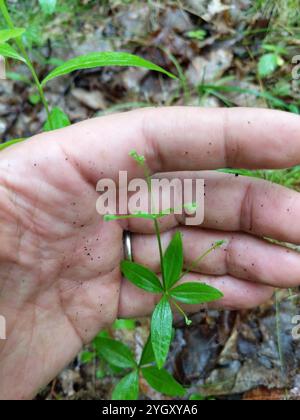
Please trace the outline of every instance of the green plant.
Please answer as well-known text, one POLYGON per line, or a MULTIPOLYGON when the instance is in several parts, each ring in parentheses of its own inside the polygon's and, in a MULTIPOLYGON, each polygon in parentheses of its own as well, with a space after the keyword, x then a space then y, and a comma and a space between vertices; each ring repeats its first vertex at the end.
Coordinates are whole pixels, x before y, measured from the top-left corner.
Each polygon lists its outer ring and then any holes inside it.
POLYGON ((258 65, 258 70, 259 76, 263 78, 272 75, 276 71, 278 67, 282 66, 284 63, 282 56, 287 53, 285 49, 279 46, 271 45, 266 44, 261 47, 267 52, 261 56, 258 65))
MULTIPOLYGON (((126 66, 140 67, 159 72, 164 74, 173 79, 177 79, 176 76, 153 63, 142 58, 128 53, 120 52, 96 52, 77 57, 59 65, 52 71, 41 81, 28 54, 22 37, 25 32, 25 28, 16 28, 12 20, 6 4, 5 0, 0 0, 0 11, 5 22, 8 28, 0 30, 0 55, 5 57, 23 62, 29 69, 32 75, 33 80, 38 93, 31 97, 31 103, 36 104, 41 101, 47 113, 47 120, 44 126, 45 131, 62 128, 70 125, 69 119, 63 110, 57 107, 51 109, 46 97, 45 90, 46 84, 55 78, 65 75, 78 70, 88 69, 109 66, 126 66)), ((49 14, 54 13, 56 6, 56 0, 40 0, 39 3, 44 13, 49 14)), ((26 139, 17 139, 12 143, 6 144, 6 147, 17 142, 26 139)))
MULTIPOLYGON (((116 387, 113 393, 113 399, 137 399, 138 393, 139 374, 141 374, 154 389, 171 396, 183 396, 185 392, 183 387, 164 369, 173 336, 173 309, 178 311, 184 318, 187 325, 191 325, 191 320, 180 305, 181 303, 189 305, 201 304, 218 300, 223 296, 221 292, 208 285, 194 282, 178 283, 190 273, 209 253, 223 245, 224 241, 217 242, 204 254, 194 261, 188 269, 184 270, 184 258, 182 236, 179 231, 175 234, 165 252, 163 250, 159 223, 159 219, 173 213, 174 209, 158 212, 151 205, 152 213, 141 213, 122 216, 108 215, 104 217, 104 221, 120 220, 136 218, 152 219, 156 235, 160 258, 160 264, 161 278, 145 266, 126 260, 122 261, 121 268, 124 277, 137 287, 159 296, 159 301, 152 314, 149 339, 146 344, 140 361, 137 363, 127 347, 117 341, 100 338, 99 352, 103 358, 113 365, 131 370, 116 387)), ((133 150, 130 154, 139 166, 143 167, 150 195, 152 196, 150 172, 146 164, 145 158, 133 150)), ((187 204, 188 209, 195 208, 195 204, 187 204)))
POLYGON ((211 95, 217 98, 228 107, 236 106, 235 103, 226 96, 225 97, 226 93, 240 94, 244 94, 249 95, 266 100, 266 102, 270 104, 270 108, 279 109, 299 114, 299 102, 289 103, 275 96, 269 92, 265 91, 260 91, 255 89, 251 89, 243 88, 239 86, 227 84, 221 84, 222 81, 226 82, 230 82, 232 80, 228 78, 229 79, 224 79, 215 84, 202 84, 198 86, 198 90, 200 98, 211 95))
POLYGON ((200 41, 203 41, 205 38, 207 34, 208 33, 204 30, 200 29, 199 30, 191 31, 187 32, 187 37, 200 41))
POLYGON ((57 0, 39 0, 39 3, 42 9, 45 14, 50 15, 54 13, 57 5, 57 0))

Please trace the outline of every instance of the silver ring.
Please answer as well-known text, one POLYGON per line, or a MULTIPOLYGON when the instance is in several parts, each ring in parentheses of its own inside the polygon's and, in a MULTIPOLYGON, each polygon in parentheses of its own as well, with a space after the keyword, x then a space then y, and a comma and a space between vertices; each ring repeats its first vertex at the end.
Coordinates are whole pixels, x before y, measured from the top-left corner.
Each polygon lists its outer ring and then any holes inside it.
POLYGON ((132 247, 132 243, 131 232, 127 231, 124 231, 123 238, 124 252, 124 256, 125 260, 127 260, 133 262, 132 247))

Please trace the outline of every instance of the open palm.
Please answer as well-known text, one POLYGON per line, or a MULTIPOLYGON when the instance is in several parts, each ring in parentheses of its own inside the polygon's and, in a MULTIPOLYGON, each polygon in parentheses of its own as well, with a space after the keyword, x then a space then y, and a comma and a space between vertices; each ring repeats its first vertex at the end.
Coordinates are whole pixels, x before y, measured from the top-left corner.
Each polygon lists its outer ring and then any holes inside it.
MULTIPOLYGON (((163 242, 167 245, 174 231, 180 229, 183 235, 186 266, 203 253, 218 239, 227 239, 226 245, 212 253, 195 268, 189 280, 204 281, 223 291, 225 297, 214 305, 223 308, 248 308, 259 304, 271 297, 274 287, 292 287, 300 284, 300 257, 297 253, 264 241, 263 236, 294 243, 300 243, 300 198, 298 193, 263 181, 207 171, 221 167, 275 168, 300 164, 300 120, 298 116, 272 111, 242 109, 228 110, 204 110, 193 108, 144 110, 87 121, 59 131, 40 135, 3 152, 0 158, 0 312, 7 319, 7 341, 0 341, 0 398, 30 398, 71 361, 85 343, 90 342, 99 330, 112 323, 117 318, 149 315, 155 304, 155 297, 140 290, 122 279, 119 266, 123 256, 122 236, 124 228, 133 231, 133 252, 135 260, 159 272, 159 256, 151 225, 137 219, 127 223, 113 222, 105 223, 96 211, 96 182, 102 178, 118 179, 119 170, 127 170, 129 178, 142 176, 141 170, 128 155, 133 148, 145 156, 153 173, 179 171, 204 170, 208 172, 190 172, 189 176, 206 179, 206 199, 205 222, 201 227, 188 228, 172 215, 162 222, 163 242)), ((177 178, 185 174, 176 172, 177 178)))

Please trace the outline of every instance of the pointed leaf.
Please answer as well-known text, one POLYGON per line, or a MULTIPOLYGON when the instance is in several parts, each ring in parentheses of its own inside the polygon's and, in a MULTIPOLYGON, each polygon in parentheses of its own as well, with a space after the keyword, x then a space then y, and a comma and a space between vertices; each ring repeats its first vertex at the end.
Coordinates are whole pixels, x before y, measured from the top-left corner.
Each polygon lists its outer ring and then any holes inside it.
POLYGON ((155 362, 155 356, 153 350, 151 339, 151 336, 149 335, 148 339, 144 347, 141 358, 140 362, 140 366, 146 365, 151 363, 155 362))
POLYGON ((44 131, 49 131, 58 129, 66 127, 70 125, 70 121, 68 117, 61 108, 57 107, 56 107, 51 110, 50 115, 46 122, 44 126, 44 131))
POLYGON ((136 363, 134 359, 133 355, 131 351, 127 346, 120 342, 112 339, 99 337, 95 339, 98 356, 99 355, 102 357, 108 362, 113 365, 122 368, 132 368, 136 367, 136 363))
POLYGON ((136 370, 127 375, 118 383, 113 392, 112 396, 112 400, 136 400, 138 399, 139 387, 139 378, 138 371, 136 370))
POLYGON ((173 317, 171 308, 169 303, 166 297, 163 297, 156 307, 152 315, 151 326, 151 340, 156 362, 159 369, 161 369, 165 363, 167 358, 171 342, 172 336, 172 327, 173 317))
POLYGON ((121 269, 124 276, 131 282, 138 287, 151 293, 162 293, 163 289, 159 279, 152 271, 145 267, 141 265, 125 260, 121 264, 121 269))
POLYGON ((177 300, 183 303, 188 304, 200 304, 215 301, 220 299, 224 296, 221 292, 214 288, 205 284, 192 282, 191 283, 187 283, 180 285, 173 289, 169 292, 172 297, 177 300))
POLYGON ((11 39, 13 39, 22 36, 25 31, 25 29, 23 28, 16 28, 12 29, 8 29, 0 30, 0 44, 1 44, 5 43, 11 39))
POLYGON ((12 47, 9 44, 3 43, 4 44, 0 44, 0 55, 7 58, 12 58, 20 61, 25 62, 25 59, 12 47))
POLYGON ((136 327, 136 321, 132 319, 118 319, 113 323, 112 328, 116 330, 134 330, 136 327))
POLYGON ((164 256, 164 265, 166 288, 168 289, 172 287, 179 279, 182 272, 183 266, 183 251, 182 236, 180 232, 177 232, 174 236, 167 249, 164 256))
POLYGON ((175 79, 177 77, 153 63, 142 58, 128 53, 118 52, 96 52, 77 57, 68 61, 55 69, 43 80, 42 84, 45 85, 49 81, 53 79, 70 73, 77 70, 89 69, 94 68, 108 66, 129 66, 145 68, 165 74, 171 78, 175 79))
POLYGON ((148 367, 142 369, 142 373, 144 377, 150 386, 157 391, 163 394, 174 397, 182 397, 185 395, 186 391, 183 386, 176 381, 170 374, 169 372, 164 369, 159 370, 157 367, 148 367))
POLYGON ((90 363, 90 362, 94 360, 95 356, 95 353, 88 351, 83 351, 80 356, 80 360, 82 364, 90 363))

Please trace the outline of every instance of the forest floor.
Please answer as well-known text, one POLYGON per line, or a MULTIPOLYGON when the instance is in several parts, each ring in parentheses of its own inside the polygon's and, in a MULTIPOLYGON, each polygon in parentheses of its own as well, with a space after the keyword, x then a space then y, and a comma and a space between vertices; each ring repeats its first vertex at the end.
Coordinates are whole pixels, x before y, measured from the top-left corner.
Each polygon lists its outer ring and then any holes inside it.
MULTIPOLYGON (((294 80, 296 63, 292 58, 300 55, 299 0, 230 0, 165 0, 113 0, 109 1, 79 0, 65 0, 51 19, 41 14, 35 0, 10 1, 10 6, 16 26, 26 26, 26 42, 41 77, 57 64, 78 55, 96 51, 128 51, 142 56, 179 75, 180 83, 142 69, 107 68, 98 70, 80 71, 51 82, 45 93, 52 106, 60 106, 70 117, 72 123, 97 116, 129 110, 138 107, 188 105, 210 107, 244 106, 251 107, 270 107, 300 114, 300 84, 294 80)), ((204 312, 193 317, 193 327, 187 328, 179 322, 167 368, 193 393, 224 399, 300 399, 300 343, 292 337, 292 318, 300 313, 300 297, 297 291, 278 291, 275 298, 258 309, 240 312, 204 312)), ((10 64, 8 80, 0 82, 0 137, 2 141, 29 136, 41 131, 46 116, 24 66, 10 64)), ((89 347, 38 396, 42 399, 107 399, 120 373, 93 354, 93 346, 89 347)), ((136 353, 140 352, 149 330, 149 320, 121 321, 104 333, 128 343, 136 353)), ((296 189, 300 187, 300 166, 290 170, 259 172, 253 174, 296 189)), ((163 397, 142 383, 143 398, 158 399, 163 397)))

